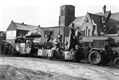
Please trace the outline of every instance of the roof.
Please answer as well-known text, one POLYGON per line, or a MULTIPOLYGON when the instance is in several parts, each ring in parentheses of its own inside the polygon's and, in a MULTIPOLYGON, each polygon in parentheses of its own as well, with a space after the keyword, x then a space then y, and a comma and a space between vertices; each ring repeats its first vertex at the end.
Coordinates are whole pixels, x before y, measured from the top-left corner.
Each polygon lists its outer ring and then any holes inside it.
POLYGON ((100 24, 102 20, 102 16, 90 13, 86 13, 90 16, 91 20, 93 20, 94 23, 98 25, 100 24))
POLYGON ((65 26, 54 26, 52 27, 38 27, 41 29, 45 29, 56 28, 61 28, 62 27, 63 28, 65 26))
MULTIPOLYGON (((77 17, 72 23, 74 23, 75 27, 78 27, 82 25, 84 18, 84 16, 79 16, 81 17, 77 17)), ((71 25, 70 23, 69 28, 71 25)))
MULTIPOLYGON (((104 14, 106 15, 102 15, 96 14, 88 13, 90 17, 94 22, 95 24, 100 25, 102 22, 102 17, 106 18, 108 13, 104 14)), ((109 19, 108 22, 111 24, 119 23, 119 16, 118 18, 119 14, 119 13, 112 13, 112 14, 109 19)))
POLYGON ((119 21, 119 12, 115 12, 117 13, 112 13, 111 17, 110 18, 114 20, 119 21))
POLYGON ((39 28, 37 27, 39 26, 35 26, 22 23, 19 23, 11 21, 11 22, 7 30, 16 30, 16 29, 29 31, 32 30, 39 28))
MULTIPOLYGON (((94 23, 99 24, 101 22, 102 16, 90 13, 87 13, 87 15, 89 15, 92 21, 93 19, 94 23)), ((77 17, 69 26, 70 27, 73 22, 75 26, 76 27, 78 27, 82 26, 83 21, 85 17, 86 16, 79 16, 81 17, 77 17)))
MULTIPOLYGON (((111 21, 110 20, 111 23, 118 22, 119 22, 119 12, 114 12, 116 13, 111 13, 110 19, 111 21)), ((98 15, 102 16, 107 17, 107 15, 108 15, 110 11, 106 11, 105 15, 104 16, 102 12, 96 13, 98 15)))
POLYGON ((66 6, 71 7, 76 7, 73 5, 63 5, 60 7, 68 7, 66 6))
MULTIPOLYGON (((101 12, 95 14, 89 13, 87 13, 94 22, 94 23, 99 24, 101 23, 102 19, 102 17, 105 17, 106 18, 110 12, 111 11, 106 11, 105 15, 101 12)), ((111 13, 111 15, 109 19, 109 22, 112 23, 118 22, 119 24, 119 12, 115 12, 117 13, 111 13)), ((77 27, 78 27, 82 25, 83 21, 85 16, 79 16, 81 17, 77 17, 69 26, 70 27, 73 22, 76 28, 77 27)))
POLYGON ((102 12, 96 13, 96 15, 98 15, 102 16, 107 17, 110 12, 111 11, 106 11, 105 14, 102 12))
POLYGON ((38 28, 38 26, 35 26, 22 23, 18 23, 14 22, 15 25, 17 29, 22 30, 29 30, 27 31, 33 30, 38 28))

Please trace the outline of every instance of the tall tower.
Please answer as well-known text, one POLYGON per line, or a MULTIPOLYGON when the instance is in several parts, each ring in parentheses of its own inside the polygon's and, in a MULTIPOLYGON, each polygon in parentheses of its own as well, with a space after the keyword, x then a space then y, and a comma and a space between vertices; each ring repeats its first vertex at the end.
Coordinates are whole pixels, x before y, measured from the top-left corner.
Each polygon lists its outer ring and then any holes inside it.
POLYGON ((59 22, 59 26, 63 26, 68 27, 68 26, 75 18, 75 6, 71 5, 64 5, 60 7, 60 11, 59 22))

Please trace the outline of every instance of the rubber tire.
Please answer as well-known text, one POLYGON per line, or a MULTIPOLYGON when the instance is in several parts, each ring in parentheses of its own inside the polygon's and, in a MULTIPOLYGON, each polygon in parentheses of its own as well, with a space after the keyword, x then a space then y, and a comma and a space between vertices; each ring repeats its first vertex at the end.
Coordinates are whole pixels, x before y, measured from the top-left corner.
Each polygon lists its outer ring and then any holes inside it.
POLYGON ((91 53, 89 53, 89 55, 88 55, 88 59, 90 63, 95 65, 101 65, 103 63, 103 55, 99 51, 92 51, 91 53), (93 56, 96 56, 96 59, 93 58, 93 56), (97 56, 99 59, 97 59, 97 56), (97 59, 97 60, 96 59, 97 59))
POLYGON ((114 64, 117 66, 119 66, 119 57, 118 57, 114 59, 114 64))

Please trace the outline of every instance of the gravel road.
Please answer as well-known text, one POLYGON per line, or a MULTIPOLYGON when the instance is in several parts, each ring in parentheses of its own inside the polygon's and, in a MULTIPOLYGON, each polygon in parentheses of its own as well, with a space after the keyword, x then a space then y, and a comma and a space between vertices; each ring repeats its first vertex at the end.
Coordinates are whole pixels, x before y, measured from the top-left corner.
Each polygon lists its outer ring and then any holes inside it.
MULTIPOLYGON (((61 61, 51 60, 44 59, 38 58, 33 58, 17 57, 0 57, 0 65, 9 65, 14 67, 27 69, 37 71, 42 71, 48 73, 53 73, 63 75, 71 76, 79 79, 76 80, 119 80, 119 69, 117 68, 106 67, 98 66, 87 64, 80 63, 68 62, 61 61)), ((63 79, 59 79, 57 80, 61 80, 63 79)), ((73 79, 74 78, 70 79, 73 80, 73 79)), ((55 78, 54 80, 56 80, 55 78)))

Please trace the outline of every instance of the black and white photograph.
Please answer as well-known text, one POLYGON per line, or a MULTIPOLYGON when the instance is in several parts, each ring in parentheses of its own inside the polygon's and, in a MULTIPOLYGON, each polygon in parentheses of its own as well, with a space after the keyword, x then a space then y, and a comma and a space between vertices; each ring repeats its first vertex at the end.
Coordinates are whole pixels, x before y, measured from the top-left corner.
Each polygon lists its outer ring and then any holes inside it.
POLYGON ((119 80, 119 0, 0 0, 0 80, 119 80))

